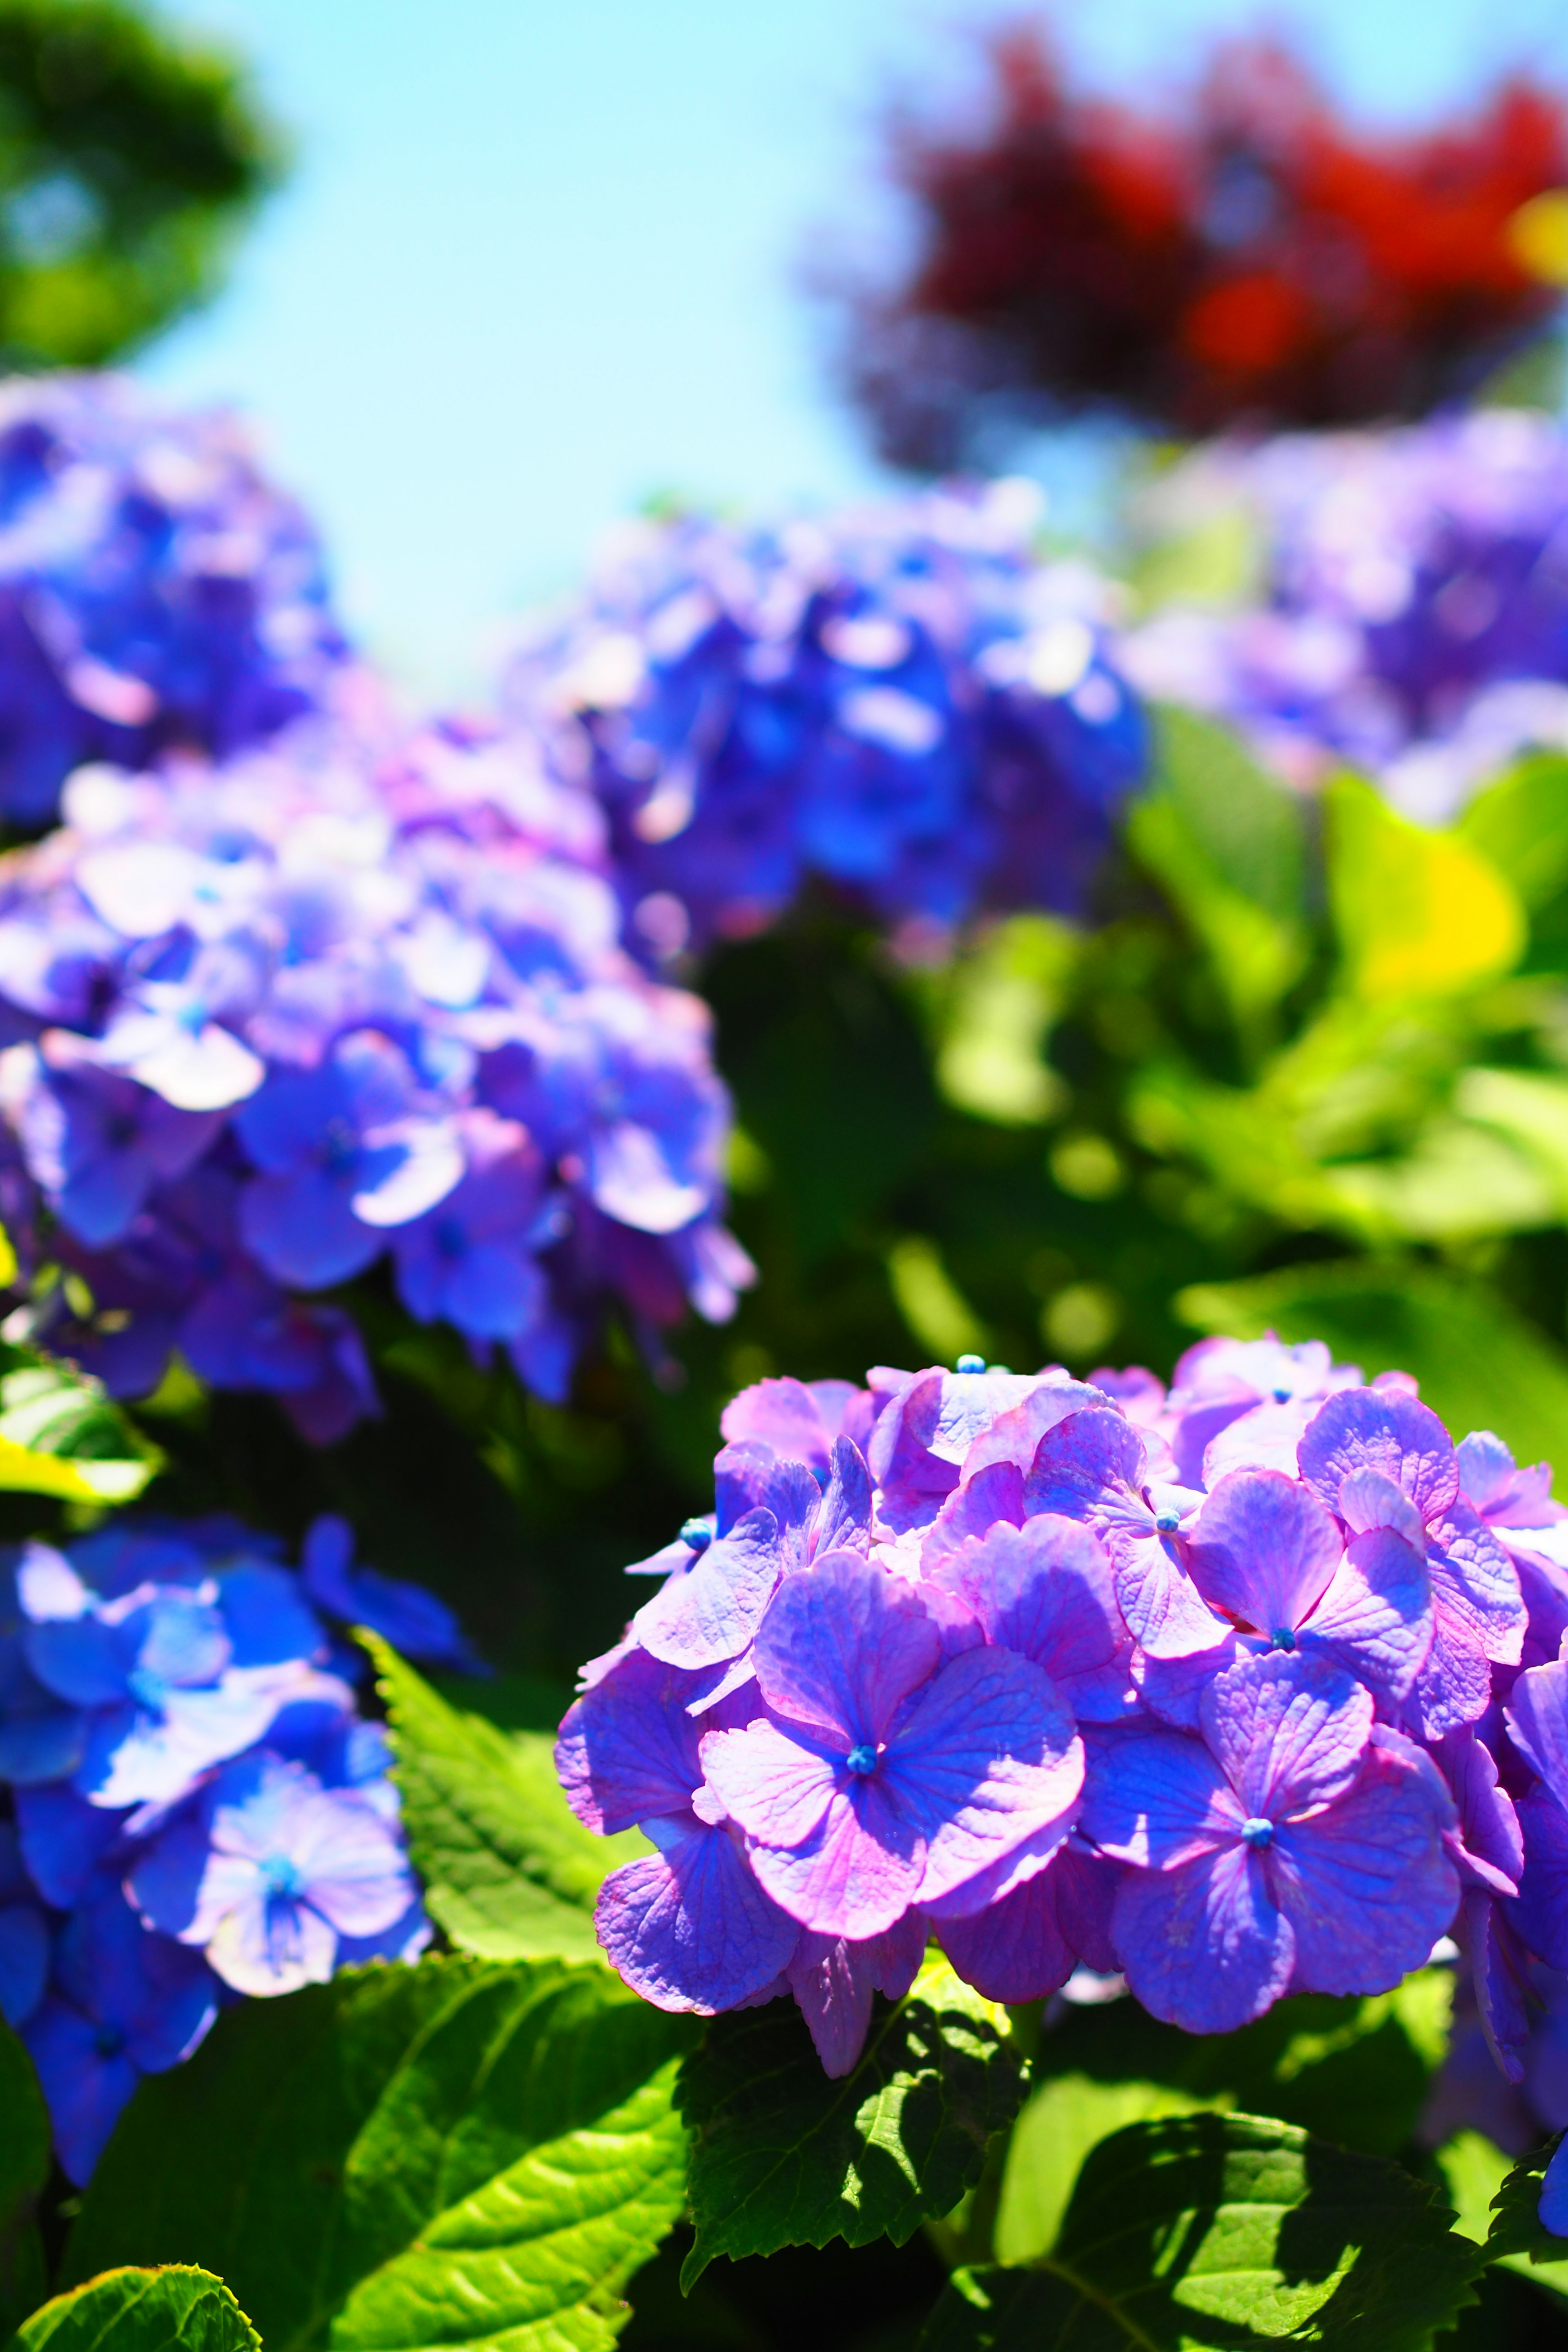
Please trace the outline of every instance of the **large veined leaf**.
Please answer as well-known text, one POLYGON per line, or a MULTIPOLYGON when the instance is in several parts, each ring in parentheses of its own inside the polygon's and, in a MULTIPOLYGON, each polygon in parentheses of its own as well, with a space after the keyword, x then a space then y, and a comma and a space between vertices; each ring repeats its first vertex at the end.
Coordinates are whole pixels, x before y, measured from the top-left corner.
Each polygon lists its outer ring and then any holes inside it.
POLYGON ((16 2034, 0 2020, 0 2341, 42 2297, 46 2284, 45 2263, 34 2213, 49 2175, 51 2134, 47 2110, 29 2057, 16 2034))
POLYGON ((624 2316, 619 2292, 670 2228, 682 2205, 686 2138, 672 2097, 679 2053, 690 2042, 689 2025, 637 2001, 605 1968, 452 1958, 352 1972, 281 2000, 251 2001, 226 2013, 192 2062, 142 2083, 101 2159, 68 2244, 64 2274, 72 2282, 124 2261, 197 2260, 227 2280, 271 2352, 395 2352, 437 2344, 522 2352, 604 2352, 624 2316))
POLYGON ((367 1636, 388 1710, 408 1844, 431 1913, 455 1946, 492 1958, 589 1958, 597 1955, 592 1915, 599 1886, 609 1869, 651 1849, 636 1831, 605 1839, 587 1832, 569 1811, 556 1779, 549 1735, 503 1731, 483 1717, 451 1705, 384 1643, 367 1636))
POLYGON ((1101 2143, 1084 2164, 1053 2252, 1029 2270, 994 2267, 958 2273, 940 2300, 921 2339, 922 2352, 1226 2352, 1274 2343, 1325 2345, 1340 2352, 1430 2352, 1433 2338, 1470 2301, 1482 2250, 1454 2233, 1435 2192, 1394 2162, 1338 2148, 1269 2117, 1198 2115, 1134 2124, 1101 2143))
POLYGON ((903 2001, 878 2009, 858 2068, 840 2081, 825 2076, 796 2009, 779 2002, 715 2019, 682 2072, 679 2099, 693 2137, 689 2188, 697 2240, 681 2275, 689 2286, 716 2256, 743 2257, 797 2243, 821 2247, 836 2237, 858 2246, 884 2235, 902 2244, 924 2218, 946 2215, 978 2179, 990 2137, 1011 2119, 1021 2095, 1021 2077, 1003 2012, 964 1985, 941 1959, 931 1958, 903 2001))
POLYGON ((1527 940, 1524 910, 1513 887, 1479 848, 1455 832, 1434 831, 1402 817, 1374 787, 1356 776, 1342 775, 1323 793, 1330 897, 1346 971, 1354 993, 1367 1000, 1460 996, 1508 972, 1518 961, 1527 940))
POLYGON ((1194 2036, 1156 2020, 1131 2000, 1072 2008, 1042 2035, 1032 2068, 1032 2089, 1009 2141, 994 2229, 994 2252, 1003 2263, 1025 2263, 1051 2250, 1081 2163, 1094 2146, 1131 2122, 1204 2109, 1265 2113, 1367 2153, 1394 2156, 1410 2141, 1447 2047, 1452 1971, 1434 1967, 1413 1973, 1391 1992, 1368 1998, 1294 1995, 1249 2025, 1229 2034, 1194 2036))
POLYGON ((162 1457, 135 1433, 99 1382, 67 1364, 38 1358, 29 1352, 7 1348, 3 1356, 11 1368, 0 1374, 0 1489, 39 1493, 64 1500, 118 1505, 135 1498, 154 1474, 162 1457))
POLYGON ((47 2303, 18 2331, 10 2352, 259 2352, 258 2337, 226 2284, 205 2271, 186 2265, 114 2269, 47 2303))
POLYGON ((1458 1438, 1472 1429, 1489 1428, 1504 1438, 1522 1463, 1542 1456, 1568 1465, 1568 1360, 1493 1292, 1429 1267, 1395 1261, 1356 1260, 1305 1265, 1235 1284, 1196 1286, 1179 1294, 1175 1312, 1195 1329, 1253 1339, 1270 1328, 1289 1342, 1321 1337, 1339 1359, 1358 1362, 1368 1380, 1380 1370, 1401 1368, 1417 1377, 1422 1395, 1458 1438))

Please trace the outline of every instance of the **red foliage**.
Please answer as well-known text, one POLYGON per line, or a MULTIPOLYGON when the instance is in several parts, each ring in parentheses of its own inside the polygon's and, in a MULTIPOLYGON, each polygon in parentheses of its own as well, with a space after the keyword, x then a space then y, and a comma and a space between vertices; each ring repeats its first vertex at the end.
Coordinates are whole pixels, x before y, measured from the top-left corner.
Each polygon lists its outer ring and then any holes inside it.
POLYGON ((1375 138, 1346 126, 1291 56, 1273 45, 1224 47, 1186 110, 1163 121, 1069 96, 1039 35, 1016 28, 992 37, 995 116, 983 137, 964 142, 906 122, 893 131, 890 166, 921 212, 923 248, 907 285, 857 300, 851 378, 888 453, 903 462, 941 467, 960 459, 986 415, 1114 406, 1163 429, 1201 434, 1237 422, 1319 425, 1421 414, 1519 345, 1552 315, 1559 297, 1525 273, 1508 246, 1506 223, 1529 197, 1568 181, 1568 107, 1522 79, 1503 86, 1477 117, 1417 136, 1375 138))

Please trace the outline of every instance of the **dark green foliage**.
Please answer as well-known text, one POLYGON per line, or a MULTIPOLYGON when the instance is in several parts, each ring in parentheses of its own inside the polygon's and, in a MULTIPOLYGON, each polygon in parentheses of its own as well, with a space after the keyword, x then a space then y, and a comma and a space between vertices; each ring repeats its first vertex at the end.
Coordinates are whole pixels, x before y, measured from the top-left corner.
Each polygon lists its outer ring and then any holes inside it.
POLYGON ((25 2324, 14 2340, 15 2352, 259 2352, 258 2337, 225 2284, 201 2269, 173 2265, 160 2269, 117 2268, 47 2303, 25 2324))
POLYGON ((231 236, 276 173, 279 152, 235 63, 159 26, 125 0, 0 0, 0 366, 96 366, 135 347, 215 289, 231 236))
POLYGON ((1396 2164, 1334 2147, 1268 2117, 1202 2115, 1133 2125, 1100 2144, 1083 2168, 1053 2252, 1034 2269, 960 2272, 940 2301, 921 2341, 925 2352, 1227 2352, 1276 2342, 1324 2344, 1350 2352, 1428 2352, 1434 2336, 1469 2300, 1479 2252, 1449 2231, 1449 2217, 1428 2189, 1396 2164))
POLYGON ((924 2218, 947 2214, 979 2176, 991 2137, 1012 2119, 1022 2080, 999 2013, 934 1959, 902 2002, 879 2006, 858 2068, 837 2082, 824 2075, 794 2004, 776 2003, 714 2020, 681 2073, 679 2103, 693 2135, 689 2191, 697 2240, 681 2275, 691 2284, 718 2254, 734 2258, 842 2237, 855 2246, 883 2235, 903 2243, 924 2218))
POLYGON ((498 1966, 467 1958, 426 1959, 419 1966, 345 1973, 326 1986, 229 2011, 189 2064, 143 2082, 101 2162, 66 2249, 65 2277, 73 2282, 124 2261, 199 2260, 226 2278, 271 2352, 405 2347, 507 2342, 509 2352, 602 2352, 619 2324, 623 2284, 657 2246, 681 2209, 685 2137, 671 2100, 677 2059, 690 2030, 635 2000, 602 1967, 498 1966))
POLYGON ((370 1637, 380 1692, 387 1706, 409 1848, 432 1916, 456 1947, 493 1958, 595 1958, 593 1905, 605 1874, 618 1864, 650 1848, 635 1831, 611 1839, 596 1837, 576 1822, 564 1802, 553 1768, 549 1733, 502 1730, 476 1714, 451 1706, 384 1643, 370 1637))
POLYGON ((47 2112, 29 2058, 15 2033, 0 2020, 0 2342, 46 2293, 45 2261, 35 2215, 50 2170, 50 2132, 47 2112))

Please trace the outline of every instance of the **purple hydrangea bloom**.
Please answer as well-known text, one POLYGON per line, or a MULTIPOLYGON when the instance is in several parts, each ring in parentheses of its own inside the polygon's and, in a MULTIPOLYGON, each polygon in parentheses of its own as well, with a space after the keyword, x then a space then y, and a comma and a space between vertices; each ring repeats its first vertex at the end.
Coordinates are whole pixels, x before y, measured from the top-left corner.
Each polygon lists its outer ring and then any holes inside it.
POLYGON ((1568 507, 1568 445, 1558 419, 1489 406, 1384 432, 1288 435, 1254 443, 1223 442, 1199 451, 1161 480, 1155 501, 1179 530, 1237 522, 1253 536, 1259 582, 1233 610, 1173 606, 1133 631, 1119 650, 1130 674, 1150 694, 1197 704, 1243 726, 1265 755, 1298 782, 1312 782, 1342 760, 1376 776, 1412 815, 1442 821, 1522 748, 1568 744, 1568 581, 1560 554, 1568 507))
POLYGON ((1079 565, 1039 566, 1028 551, 1032 499, 1017 483, 927 492, 910 501, 750 531, 688 517, 625 532, 584 601, 530 633, 502 684, 507 709, 546 737, 563 772, 585 777, 606 813, 632 939, 651 961, 764 926, 816 875, 887 922, 948 925, 984 907, 1079 908, 1117 804, 1147 763, 1146 722, 1105 654, 1108 589, 1079 565))
POLYGON ((387 1255, 408 1311, 454 1323, 480 1363, 503 1348, 527 1384, 558 1401, 607 1310, 619 1306, 648 1353, 689 1305, 721 1321, 752 1269, 718 1221, 728 1101, 710 1063, 708 1012, 693 996, 651 982, 616 945, 618 918, 593 803, 543 772, 534 743, 455 725, 401 730, 363 677, 345 714, 298 723, 268 747, 216 766, 184 756, 143 777, 83 768, 65 794, 68 825, 0 871, 0 1099, 7 1181, 22 1188, 6 1218, 35 1267, 62 1261, 79 1276, 28 1304, 37 1336, 131 1396, 155 1386, 176 1348, 211 1385, 270 1390, 312 1442, 331 1443, 376 1406, 365 1355, 342 1308, 299 1297, 351 1279, 387 1255))
POLYGON ((9 824, 34 827, 52 818, 66 775, 87 760, 113 759, 142 765, 165 746, 196 744, 223 755, 267 737, 330 693, 347 650, 329 604, 318 538, 300 509, 266 480, 237 422, 219 413, 184 416, 158 409, 123 378, 69 375, 10 381, 0 398, 0 809, 9 824))
POLYGON ((1372 1695, 1347 1675, 1312 1658, 1276 1655, 1243 1661, 1218 1673, 1203 1695, 1201 1740, 1173 1732, 1113 1736, 1085 1798, 1083 1831, 1102 1853, 1136 1866, 1117 1896, 1112 1933, 1132 1990, 1156 2015, 1196 2032, 1226 2032, 1250 2020, 1289 1988, 1346 1993, 1384 1991, 1421 1963, 1453 1916, 1458 1895, 1454 1868, 1433 1836, 1453 1815, 1441 1779, 1395 1734, 1373 1731, 1372 1695))

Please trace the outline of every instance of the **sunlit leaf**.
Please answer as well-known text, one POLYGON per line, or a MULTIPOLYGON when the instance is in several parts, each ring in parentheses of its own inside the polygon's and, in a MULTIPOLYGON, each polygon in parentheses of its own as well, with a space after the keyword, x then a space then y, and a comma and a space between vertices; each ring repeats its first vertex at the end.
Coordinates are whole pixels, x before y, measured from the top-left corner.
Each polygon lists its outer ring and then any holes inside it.
POLYGON ((33 2314, 14 2338, 14 2352, 260 2352, 259 2339, 226 2284, 204 2270, 184 2264, 158 2268, 118 2268, 51 2300, 33 2314))
POLYGON ((1350 985, 1363 999, 1440 997, 1465 993, 1510 971, 1525 947, 1526 923, 1518 895, 1490 861, 1458 833, 1430 830, 1403 818, 1370 783, 1342 774, 1325 792, 1325 845, 1331 901, 1350 985))

